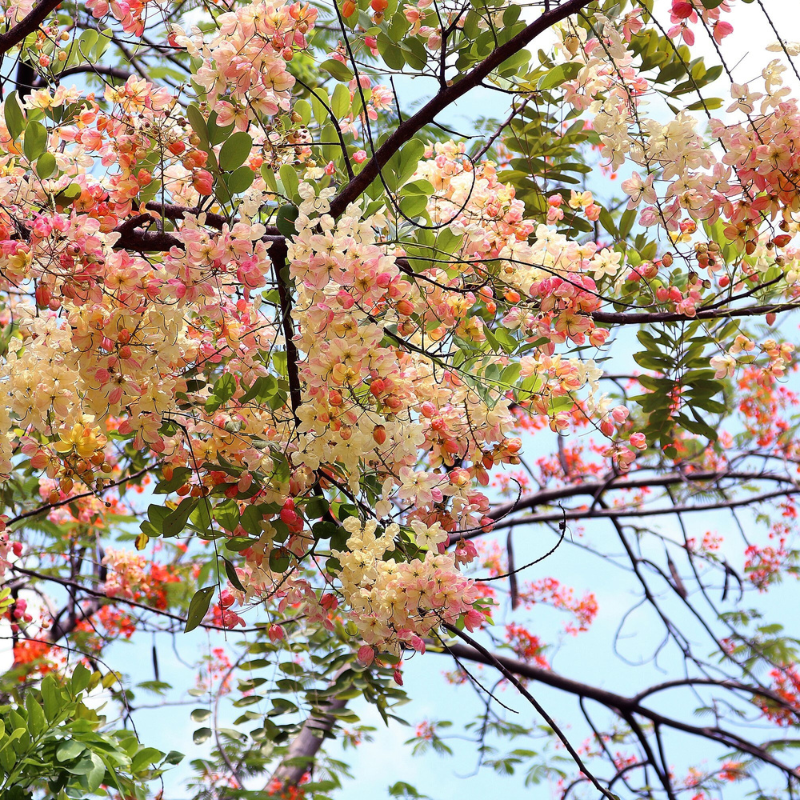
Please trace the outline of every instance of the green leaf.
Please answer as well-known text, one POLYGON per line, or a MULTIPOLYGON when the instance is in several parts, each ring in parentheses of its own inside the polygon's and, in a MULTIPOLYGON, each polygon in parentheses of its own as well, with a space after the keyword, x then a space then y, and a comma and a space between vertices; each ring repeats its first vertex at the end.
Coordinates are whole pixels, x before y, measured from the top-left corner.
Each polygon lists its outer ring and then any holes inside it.
POLYGON ((299 211, 295 206, 286 204, 281 206, 278 210, 276 217, 276 225, 281 233, 287 237, 292 237, 297 233, 293 222, 299 217, 299 211))
POLYGON ((263 518, 263 512, 260 506, 256 505, 248 505, 241 515, 240 523, 245 530, 250 534, 256 536, 260 536, 262 532, 261 526, 261 522, 263 518))
POLYGON ((225 572, 231 584, 239 591, 245 591, 234 566, 228 559, 221 557, 224 563, 225 572))
POLYGON ((328 119, 329 113, 330 99, 325 87, 319 87, 312 92, 310 99, 312 109, 314 117, 318 124, 321 125, 328 119))
POLYGON ((55 718, 61 709, 62 705, 62 695, 52 674, 48 674, 42 679, 41 690, 45 714, 48 720, 51 721, 55 718))
POLYGON ((253 545, 253 540, 249 538, 239 537, 225 539, 225 548, 232 552, 240 552, 253 545))
POLYGON ((47 129, 39 122, 29 122, 25 130, 25 135, 23 145, 23 151, 26 157, 30 162, 34 162, 38 157, 44 153, 47 145, 47 129))
POLYGON ((299 185, 299 180, 295 169, 291 165, 285 164, 280 167, 279 175, 286 195, 289 199, 293 200, 298 197, 299 185))
POLYGON ((35 169, 39 178, 43 180, 49 178, 56 170, 56 161, 55 156, 51 153, 45 152, 37 160, 35 169))
POLYGON ((166 756, 163 763, 169 765, 173 766, 179 764, 183 760, 184 756, 183 754, 177 751, 170 751, 166 756))
POLYGON ((405 65, 405 60, 403 56, 403 51, 385 34, 382 31, 377 38, 377 45, 379 53, 387 67, 394 70, 401 70, 405 65))
POLYGON ((59 746, 56 752, 56 757, 59 762, 69 761, 75 759, 86 750, 86 746, 82 743, 73 739, 69 739, 62 742, 59 746))
POLYGON ((199 626, 208 611, 215 587, 211 586, 198 590, 193 597, 190 604, 185 627, 186 634, 199 626))
POLYGON ((32 737, 38 738, 43 733, 46 728, 46 720, 44 712, 41 706, 35 698, 33 692, 29 691, 26 696, 25 703, 27 713, 28 729, 32 737))
POLYGON ((228 178, 226 182, 229 192, 233 195, 245 192, 252 184, 254 180, 255 174, 249 166, 244 165, 235 170, 228 178))
POLYGON ((628 209, 623 213, 619 223, 619 232, 621 240, 625 240, 630 232, 636 219, 637 213, 635 209, 628 209))
POLYGON ((281 548, 277 548, 270 551, 269 564, 271 570, 278 573, 282 573, 288 569, 290 562, 289 552, 281 548))
POLYGON ((249 134, 239 131, 235 133, 223 144, 219 154, 219 165, 221 170, 227 171, 231 171, 235 170, 245 162, 251 153, 253 142, 249 134))
POLYGON ((687 110, 695 111, 706 110, 715 110, 721 108, 723 104, 723 100, 720 98, 712 97, 697 101, 687 106, 687 110))
POLYGON ((329 539, 341 529, 335 523, 328 521, 321 521, 316 523, 312 527, 312 531, 314 535, 315 539, 329 539))
POLYGON ((139 772, 162 758, 164 754, 160 751, 152 747, 143 747, 133 758, 131 764, 131 771, 135 773, 139 772))
POLYGON ((202 148, 207 151, 210 147, 208 129, 205 119, 197 106, 193 104, 186 109, 186 115, 192 128, 200 139, 202 148))
POLYGON ((80 36, 78 42, 78 47, 80 55, 85 59, 90 61, 92 56, 92 52, 96 45, 99 37, 98 31, 90 28, 84 31, 80 36))
POLYGON ((403 40, 400 44, 406 63, 414 70, 423 70, 427 63, 428 53, 421 41, 415 37, 410 37, 403 40))
POLYGON ((197 504, 197 499, 193 498, 184 498, 178 507, 173 510, 164 520, 163 525, 163 535, 167 538, 176 536, 183 531, 191 513, 197 504))
POLYGON ((402 197, 399 204, 401 212, 409 219, 415 219, 423 214, 427 207, 428 202, 427 198, 422 195, 411 195, 402 197))
POLYGON ((347 86, 340 83, 335 87, 331 101, 331 107, 336 118, 340 119, 344 117, 349 113, 351 106, 350 92, 347 86))
POLYGON ((268 190, 275 194, 279 191, 274 171, 266 162, 260 167, 260 172, 266 184, 268 190))
POLYGON ((172 476, 170 480, 163 480, 159 482, 153 491, 158 494, 167 494, 173 492, 186 483, 192 472, 190 468, 186 467, 175 467, 172 476))
POLYGON ((353 79, 354 76, 351 70, 343 63, 335 59, 329 59, 320 63, 319 68, 327 72, 337 80, 344 82, 348 82, 353 79))
POLYGON ((95 792, 103 781, 103 777, 106 773, 106 768, 102 758, 96 753, 92 753, 89 757, 91 761, 91 767, 86 774, 86 781, 90 792, 95 792))
POLYGON ((547 72, 538 82, 538 89, 544 90, 550 89, 560 85, 565 82, 574 79, 583 67, 582 63, 574 62, 570 62, 556 66, 547 72))
MULTIPOLYGON (((518 72, 522 73, 522 68, 527 66, 530 61, 530 54, 527 50, 522 49, 501 63, 497 70, 501 76, 508 77, 518 72)), ((519 8, 513 6, 510 8, 519 8)))
POLYGON ((139 192, 139 202, 143 204, 151 201, 160 190, 162 183, 160 179, 154 179, 139 192))
POLYGON ((300 98, 294 103, 294 110, 301 118, 302 124, 306 126, 310 123, 312 116, 312 109, 310 104, 307 100, 300 98))
POLYGON ((215 383, 213 387, 213 394, 225 403, 232 398, 236 391, 237 386, 235 378, 231 373, 226 373, 219 378, 215 383))
POLYGON ((266 402, 279 390, 277 379, 271 375, 258 377, 251 386, 239 400, 239 403, 243 405, 255 399, 266 402))
POLYGON ((240 517, 238 509, 238 505, 235 500, 227 499, 214 508, 214 516, 217 521, 222 527, 231 532, 235 531, 238 526, 240 521, 240 517))
POLYGON ((212 733, 211 729, 207 727, 202 727, 193 732, 193 742, 198 745, 203 743, 211 737, 212 733))
POLYGON ((426 148, 425 143, 418 139, 412 139, 397 153, 390 159, 383 173, 387 185, 391 191, 395 192, 409 180, 416 170, 426 148))
POLYGON ((99 36, 93 52, 93 61, 97 63, 111 42, 111 37, 112 33, 111 29, 106 29, 101 32, 99 36))
POLYGON ((163 535, 163 530, 164 522, 171 512, 169 508, 161 505, 151 504, 148 508, 148 520, 142 523, 141 529, 150 536, 159 536, 163 535))
POLYGON ((10 134, 14 140, 18 139, 25 127, 25 120, 20 106, 17 100, 17 92, 13 91, 7 97, 4 104, 4 112, 6 125, 10 134))
POLYGON ((326 498, 319 496, 314 496, 306 504, 304 509, 307 517, 311 519, 317 519, 323 517, 328 513, 330 507, 326 498))
POLYGON ((83 664, 79 663, 74 669, 71 680, 71 689, 73 694, 76 695, 88 687, 91 679, 91 672, 83 664))
POLYGON ((233 130, 234 124, 232 123, 226 126, 219 126, 216 124, 217 116, 216 112, 212 112, 209 116, 208 122, 209 140, 212 147, 217 145, 226 140, 233 130))

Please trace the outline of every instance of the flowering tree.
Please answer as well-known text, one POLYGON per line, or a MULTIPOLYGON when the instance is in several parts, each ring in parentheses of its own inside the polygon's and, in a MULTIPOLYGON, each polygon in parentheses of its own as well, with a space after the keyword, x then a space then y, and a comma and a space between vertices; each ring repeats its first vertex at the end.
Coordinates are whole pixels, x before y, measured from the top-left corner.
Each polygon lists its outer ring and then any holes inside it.
MULTIPOLYGON (((455 658, 451 680, 473 686, 485 703, 473 735, 483 764, 551 779, 558 796, 706 798, 739 781, 759 797, 794 796, 800 777, 792 751, 800 722, 800 681, 795 640, 759 608, 758 597, 798 569, 794 538, 798 458, 788 314, 799 302, 800 109, 788 86, 800 47, 779 37, 749 83, 737 83, 724 51, 737 19, 732 0, 546 0, 542 3, 365 0, 330 3, 35 0, 6 6, 0 139, 0 324, 3 622, 14 661, 2 678, 0 753, 3 797, 153 796, 161 774, 182 759, 141 742, 133 725, 141 692, 167 693, 153 648, 154 682, 128 686, 114 644, 131 639, 139 653, 181 631, 203 652, 193 694, 195 733, 195 797, 323 797, 338 787, 345 766, 325 753, 327 740, 361 738, 358 709, 369 703, 387 720, 399 714, 405 661, 455 658), (670 654, 672 675, 631 690, 584 683, 552 667, 548 638, 531 623, 529 610, 549 605, 570 614, 566 634, 585 633, 599 609, 590 583, 580 600, 564 575, 548 575, 547 555, 572 546, 629 575, 661 641, 651 657, 670 654), (491 94, 505 98, 508 116, 456 132, 447 113, 457 101, 491 94), (582 744, 536 698, 541 684, 571 696, 590 733, 582 744), (669 748, 683 736, 704 743, 718 763, 675 768, 669 748), (514 558, 515 539, 535 529, 552 538, 532 566, 514 558), (498 679, 531 705, 528 726, 505 715, 498 679), (692 514, 722 508, 734 531, 700 531, 692 514), (501 753, 492 739, 535 740, 545 725, 545 747, 501 753), (92 698, 104 689, 113 699, 103 711, 92 698)), ((447 749, 441 720, 420 726, 414 747, 447 749)), ((748 9, 772 19, 760 0, 748 9)))

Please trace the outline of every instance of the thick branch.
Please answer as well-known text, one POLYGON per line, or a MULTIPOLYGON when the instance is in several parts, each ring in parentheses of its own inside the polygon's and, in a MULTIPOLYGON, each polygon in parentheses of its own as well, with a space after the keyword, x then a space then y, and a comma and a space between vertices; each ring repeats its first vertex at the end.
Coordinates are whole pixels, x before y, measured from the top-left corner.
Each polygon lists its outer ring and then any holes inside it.
POLYGON ((40 0, 22 21, 0 36, 0 55, 4 54, 23 41, 25 37, 37 30, 40 25, 60 4, 61 0, 40 0))
POLYGON ((507 59, 526 47, 533 39, 559 21, 589 5, 591 0, 568 0, 557 7, 544 13, 536 20, 507 42, 493 51, 488 57, 459 80, 438 93, 415 114, 402 122, 378 149, 356 177, 347 184, 331 203, 330 214, 335 218, 341 215, 349 204, 362 195, 370 184, 378 177, 381 170, 395 153, 419 131, 434 120, 439 113, 476 87, 507 59))
MULTIPOLYGON (((781 497, 800 494, 800 489, 787 489, 735 500, 731 500, 702 505, 687 505, 658 508, 634 508, 624 509, 608 508, 602 509, 592 508, 583 510, 565 511, 537 514, 517 518, 494 525, 493 530, 498 530, 518 525, 576 520, 584 519, 642 517, 668 515, 723 509, 729 509, 744 506, 752 506, 760 502, 781 497)), ((465 533, 465 538, 481 535, 482 531, 465 533)))
POLYGON ((777 313, 800 308, 800 303, 783 303, 733 308, 722 308, 699 309, 694 316, 676 312, 645 312, 639 313, 617 312, 592 312, 591 317, 596 322, 615 325, 647 324, 701 320, 712 320, 733 317, 760 316, 770 313, 777 313))
MULTIPOLYGON (((496 654, 487 655, 470 646, 458 643, 447 644, 448 652, 462 660, 467 660, 495 667, 499 663, 506 670, 518 676, 539 682, 578 697, 594 700, 622 717, 635 714, 663 727, 681 731, 745 752, 766 763, 771 764, 792 777, 800 778, 800 772, 777 759, 762 747, 721 728, 717 727, 691 725, 663 715, 644 706, 635 698, 628 697, 577 681, 516 659, 496 654)), ((747 691, 752 689, 743 685, 736 686, 747 691)))
MULTIPOLYGON (((499 520, 515 512, 542 506, 554 505, 555 501, 582 495, 595 497, 609 491, 642 489, 692 483, 715 483, 727 479, 754 481, 762 480, 795 485, 789 477, 771 473, 759 473, 743 471, 705 471, 703 472, 678 472, 652 476, 621 477, 601 481, 595 480, 548 489, 533 493, 513 502, 495 506, 488 514, 492 519, 499 520)), ((558 519, 563 518, 559 511, 558 519)))
MULTIPOLYGON (((336 722, 336 717, 330 713, 320 716, 309 716, 304 723, 300 732, 291 743, 286 754, 272 776, 272 781, 277 781, 282 788, 294 787, 298 785, 324 742, 326 734, 331 732, 336 722), (287 763, 296 759, 297 763, 287 763)), ((335 712, 345 708, 347 700, 335 698, 328 705, 328 710, 335 712)))
POLYGON ((284 335, 287 359, 287 369, 290 393, 290 401, 295 420, 299 424, 297 413, 302 403, 302 391, 299 373, 299 355, 294 340, 294 328, 292 316, 292 301, 291 288, 288 284, 288 270, 286 266, 286 252, 277 252, 274 245, 270 249, 279 297, 282 327, 284 335))
MULTIPOLYGON (((120 236, 114 245, 115 249, 124 249, 139 252, 167 252, 173 247, 184 249, 184 242, 171 232, 144 230, 141 225, 153 219, 149 215, 145 214, 124 220, 115 230, 120 236)), ((273 226, 267 226, 267 231, 261 240, 271 245, 269 253, 273 263, 285 263, 287 248, 286 238, 273 226)), ((188 213, 195 214, 200 213, 198 209, 174 205, 163 205, 159 203, 148 203, 146 207, 169 219, 181 219, 188 213)), ((221 229, 229 220, 220 214, 206 213, 206 224, 214 228, 221 229)))
POLYGON ((123 69, 95 64, 86 64, 70 67, 65 69, 58 74, 59 79, 70 75, 87 73, 105 77, 109 77, 117 79, 121 81, 125 81, 135 73, 133 73, 123 69))

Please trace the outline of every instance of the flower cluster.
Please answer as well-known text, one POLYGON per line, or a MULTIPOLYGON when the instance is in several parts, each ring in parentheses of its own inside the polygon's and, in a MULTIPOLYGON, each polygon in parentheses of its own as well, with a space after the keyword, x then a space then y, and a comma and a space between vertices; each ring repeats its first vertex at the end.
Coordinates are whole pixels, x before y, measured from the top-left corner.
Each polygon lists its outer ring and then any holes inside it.
MULTIPOLYGON (((444 623, 453 625, 461 616, 469 630, 481 625, 485 618, 473 605, 478 595, 473 583, 458 572, 452 554, 435 554, 429 549, 424 558, 398 562, 393 558, 385 558, 386 554, 394 550, 400 527, 393 523, 376 537, 377 524, 373 521, 362 524, 357 518, 351 517, 342 523, 349 534, 346 551, 334 551, 342 566, 339 578, 345 600, 351 610, 351 615, 366 645, 359 653, 361 661, 372 661, 372 648, 399 654, 401 643, 421 652, 425 650, 424 637, 444 623)), ((425 541, 428 536, 435 542, 440 534, 418 527, 416 531, 417 542, 425 541)))
POLYGON ((215 35, 206 43, 200 30, 195 28, 189 36, 178 25, 172 28, 171 41, 177 46, 186 48, 190 55, 204 59, 194 78, 207 93, 207 103, 217 111, 220 126, 235 123, 240 130, 247 130, 249 120, 257 121, 260 115, 272 116, 290 109, 290 91, 295 81, 286 68, 286 62, 292 60, 295 52, 306 48, 306 36, 316 20, 317 10, 308 5, 296 2, 289 5, 280 2, 261 2, 238 7, 217 17, 215 35))

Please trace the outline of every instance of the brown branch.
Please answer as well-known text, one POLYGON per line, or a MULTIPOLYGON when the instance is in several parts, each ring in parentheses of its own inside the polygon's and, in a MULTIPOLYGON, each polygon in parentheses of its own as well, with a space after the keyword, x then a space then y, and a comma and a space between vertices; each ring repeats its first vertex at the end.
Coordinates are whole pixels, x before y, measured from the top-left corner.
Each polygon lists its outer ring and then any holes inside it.
MULTIPOLYGON (((538 491, 512 502, 496 506, 488 512, 488 516, 495 520, 499 520, 515 512, 541 506, 553 505, 555 501, 582 495, 588 495, 594 497, 609 491, 641 489, 691 483, 715 483, 728 478, 747 481, 763 480, 795 485, 789 477, 771 473, 760 473, 741 471, 704 471, 702 472, 677 472, 652 476, 618 477, 600 481, 595 480, 538 491)), ((563 518, 560 511, 556 519, 563 518)))
MULTIPOLYGON (((309 716, 304 723, 299 733, 291 743, 285 755, 271 777, 271 781, 277 781, 282 788, 294 787, 298 785, 315 757, 321 748, 327 734, 332 730, 336 723, 336 717, 332 714, 324 714, 320 716, 309 716), (287 763, 296 759, 297 763, 287 763)), ((326 706, 329 711, 333 712, 345 709, 347 701, 339 698, 335 698, 326 706)))
MULTIPOLYGON (((663 727, 691 734, 745 752, 766 763, 773 765, 791 777, 800 778, 800 772, 775 758, 764 748, 719 727, 696 726, 668 717, 641 705, 638 697, 628 697, 566 677, 552 671, 532 665, 518 659, 496 654, 459 643, 447 644, 447 651, 458 658, 496 667, 501 664, 503 674, 509 672, 521 677, 539 682, 578 697, 594 700, 620 716, 635 714, 663 727)), ((738 683, 735 687, 756 694, 763 695, 764 691, 738 683)), ((727 681, 719 683, 725 686, 727 681)))
POLYGON ((124 69, 94 64, 85 64, 67 68, 56 75, 59 79, 70 75, 86 73, 93 74, 100 76, 114 78, 123 81, 125 81, 134 74, 124 69))
MULTIPOLYGON (((737 500, 731 500, 702 505, 693 505, 673 506, 661 508, 605 509, 592 509, 535 514, 496 524, 492 530, 499 530, 519 525, 586 519, 608 518, 613 519, 621 518, 669 515, 749 506, 775 498, 800 494, 800 489, 788 489, 767 493, 737 500)), ((466 532, 464 538, 471 538, 483 534, 482 530, 466 532)))
MULTIPOLYGON (((585 765, 580 756, 563 732, 541 705, 515 676, 514 671, 510 669, 496 656, 467 634, 455 627, 446 623, 442 626, 468 643, 468 646, 463 646, 485 659, 482 663, 488 664, 495 667, 508 680, 512 683, 520 694, 528 700, 560 740, 580 770, 603 796, 616 800, 615 796, 602 786, 585 765)), ((442 644, 452 655, 458 655, 454 649, 457 645, 442 644)))
MULTIPOLYGON (((183 626, 187 622, 186 618, 162 609, 157 609, 143 603, 134 600, 121 597, 110 597, 103 592, 86 586, 77 582, 56 576, 42 573, 12 565, 10 569, 14 572, 44 581, 54 582, 67 588, 79 591, 100 601, 89 606, 94 610, 83 612, 84 618, 96 612, 101 605, 121 603, 178 622, 183 626)), ((208 623, 200 623, 199 627, 231 633, 264 632, 264 627, 240 628, 229 628, 208 623)), ((65 635, 67 631, 58 636, 65 635)))
POLYGON ((476 162, 481 160, 491 148, 502 133, 511 123, 517 115, 523 113, 530 100, 530 96, 524 98, 520 106, 513 106, 510 114, 499 126, 489 138, 481 149, 477 152, 473 158, 476 162))
POLYGON ((156 252, 167 252, 173 247, 184 248, 183 242, 175 236, 166 232, 152 232, 143 230, 139 227, 127 230, 118 228, 114 231, 122 234, 114 245, 115 249, 131 250, 137 252, 151 251, 156 252))
POLYGON ((60 5, 61 0, 40 0, 22 21, 0 36, 0 55, 4 54, 20 43, 31 33, 37 30, 46 17, 60 5))
POLYGON ((523 49, 535 38, 553 25, 590 4, 591 0, 568 0, 551 10, 547 11, 518 34, 496 49, 485 59, 457 81, 439 92, 415 114, 400 123, 353 180, 349 181, 331 203, 330 214, 335 218, 341 215, 349 204, 362 195, 373 181, 377 178, 392 156, 419 131, 434 120, 439 113, 477 86, 507 59, 523 49))
MULTIPOLYGON (((172 233, 163 231, 150 231, 142 229, 141 224, 154 218, 147 214, 127 218, 113 230, 121 236, 114 245, 115 249, 124 249, 139 252, 167 252, 173 247, 184 249, 184 242, 172 233)), ((266 226, 266 233, 260 240, 270 244, 269 254, 273 262, 279 261, 285 262, 287 251, 286 239, 275 226, 266 226)), ((168 219, 181 219, 187 214, 200 214, 200 209, 167 204, 149 203, 145 207, 168 219)), ((218 230, 230 221, 221 214, 206 213, 206 224, 218 230)))
POLYGON ((17 522, 69 504, 77 500, 92 496, 96 497, 102 494, 109 489, 116 488, 140 477, 151 471, 160 465, 159 462, 106 485, 100 490, 92 490, 71 496, 53 503, 48 503, 30 511, 22 513, 8 520, 5 525, 9 526, 17 522))
POLYGON ((292 317, 292 303, 291 288, 288 284, 288 271, 285 250, 281 253, 273 244, 270 250, 278 291, 280 307, 281 321, 285 342, 290 401, 295 421, 299 426, 298 411, 302 403, 302 389, 299 374, 299 355, 294 340, 294 327, 292 317))
MULTIPOLYGON (((167 219, 174 220, 183 219, 187 214, 198 215, 203 212, 197 207, 188 207, 172 204, 164 204, 152 201, 145 204, 146 209, 155 211, 161 216, 167 219)), ((223 215, 210 212, 206 212, 206 223, 212 227, 219 229, 230 220, 223 215)), ((278 232, 276 228, 274 232, 278 232)))
POLYGON ((723 308, 699 309, 694 316, 675 312, 646 312, 638 313, 616 312, 593 312, 590 316, 596 322, 616 325, 647 324, 701 320, 712 320, 726 318, 756 316, 792 310, 800 308, 800 303, 782 303, 734 308, 723 308))

